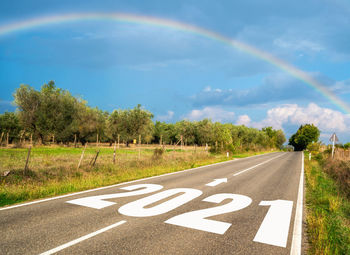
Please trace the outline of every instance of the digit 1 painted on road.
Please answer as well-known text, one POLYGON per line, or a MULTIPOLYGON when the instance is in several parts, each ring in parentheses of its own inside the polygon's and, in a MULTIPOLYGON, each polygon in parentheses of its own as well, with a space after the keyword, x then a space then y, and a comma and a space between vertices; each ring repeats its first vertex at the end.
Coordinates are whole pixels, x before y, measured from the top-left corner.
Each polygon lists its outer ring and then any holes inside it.
POLYGON ((129 203, 120 207, 118 211, 122 214, 127 216, 142 217, 146 217, 158 215, 168 212, 194 199, 202 194, 202 191, 194 189, 188 188, 177 188, 173 189, 170 189, 129 203), (149 208, 144 207, 180 193, 180 195, 162 203, 149 208))
POLYGON ((95 196, 86 197, 72 200, 66 202, 69 203, 84 206, 96 209, 100 209, 116 204, 115 202, 108 201, 104 201, 104 199, 108 199, 126 197, 140 195, 149 193, 157 191, 163 188, 163 186, 155 184, 136 184, 138 185, 134 185, 121 188, 120 189, 131 191, 132 192, 126 192, 110 194, 95 196))
POLYGON ((285 248, 287 243, 289 228, 291 217, 293 205, 293 201, 281 200, 275 200, 273 201, 261 201, 259 205, 264 206, 270 206, 270 207, 256 235, 253 241, 273 245, 283 247, 285 248))

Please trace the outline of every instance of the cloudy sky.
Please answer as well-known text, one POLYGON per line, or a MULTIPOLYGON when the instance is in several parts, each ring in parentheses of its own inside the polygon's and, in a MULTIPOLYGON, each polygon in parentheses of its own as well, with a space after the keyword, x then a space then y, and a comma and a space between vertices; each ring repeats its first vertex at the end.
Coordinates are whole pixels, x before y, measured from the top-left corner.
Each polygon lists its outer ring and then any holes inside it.
MULTIPOLYGON (((0 112, 15 110, 11 104, 13 91, 22 83, 30 85, 38 89, 49 80, 54 80, 57 86, 68 90, 74 95, 83 97, 91 105, 110 111, 119 108, 132 108, 139 103, 155 114, 155 120, 173 122, 186 118, 192 120, 210 118, 214 121, 229 122, 259 128, 266 126, 283 129, 289 138, 301 124, 314 123, 322 130, 321 138, 325 143, 334 131, 343 143, 350 141, 350 114, 314 88, 277 67, 257 57, 218 41, 194 33, 142 23, 118 22, 104 19, 86 20, 82 19, 69 22, 60 22, 34 26, 0 35, 0 112)), ((200 0, 172 1, 150 0, 146 1, 124 0, 58 0, 45 1, 41 0, 2 0, 0 11, 0 29, 19 22, 27 23, 33 19, 70 14, 102 13, 124 13, 161 18, 189 24, 209 30, 251 46, 282 60, 305 72, 346 104, 350 101, 350 2, 346 0, 311 0, 295 1, 273 0, 240 1, 200 0)))

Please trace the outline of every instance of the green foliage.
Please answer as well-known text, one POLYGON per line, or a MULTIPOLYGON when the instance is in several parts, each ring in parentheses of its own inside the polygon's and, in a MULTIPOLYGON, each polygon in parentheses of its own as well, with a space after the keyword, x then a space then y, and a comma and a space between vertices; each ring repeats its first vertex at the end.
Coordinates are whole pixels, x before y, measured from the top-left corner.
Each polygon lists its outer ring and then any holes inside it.
POLYGON ((304 125, 301 125, 296 133, 291 136, 289 140, 289 145, 293 146, 295 151, 300 151, 305 150, 310 143, 319 141, 318 140, 320 135, 320 132, 318 128, 312 124, 308 124, 304 125))
POLYGON ((156 121, 154 128, 153 139, 154 137, 153 142, 157 143, 157 144, 161 142, 162 144, 164 143, 168 144, 177 142, 176 135, 175 125, 166 123, 164 122, 156 121))
POLYGON ((319 152, 320 150, 321 144, 323 143, 319 142, 314 142, 314 141, 312 142, 307 145, 307 150, 311 152, 319 152))
MULTIPOLYGON (((121 109, 115 110, 111 113, 101 111, 97 108, 88 107, 87 102, 73 96, 67 91, 56 87, 52 80, 48 84, 44 84, 39 92, 28 85, 22 85, 14 92, 15 102, 18 107, 18 112, 12 115, 19 120, 19 124, 27 134, 33 134, 33 140, 39 139, 43 143, 50 141, 54 138, 56 142, 72 142, 76 140, 82 143, 99 141, 112 143, 118 140, 128 143, 134 139, 138 140, 141 134, 142 143, 155 143, 178 144, 181 138, 185 145, 197 145, 214 147, 215 152, 223 152, 228 150, 234 152, 252 150, 256 151, 275 148, 280 149, 285 141, 283 130, 275 130, 271 127, 267 127, 260 130, 243 126, 236 126, 230 123, 223 124, 218 122, 214 123, 207 118, 200 121, 192 121, 184 120, 174 123, 152 122, 153 114, 139 105, 132 109, 121 109)), ((13 133, 18 136, 20 131, 16 129, 13 133)), ((6 120, 6 125, 10 125, 10 121, 6 120)))
POLYGON ((344 149, 350 149, 350 142, 346 143, 343 145, 344 149))
MULTIPOLYGON (((5 112, 4 114, 0 114, 0 137, 1 135, 3 136, 2 138, 4 139, 8 132, 9 136, 9 140, 10 144, 14 139, 16 139, 19 133, 21 132, 22 128, 19 122, 18 118, 16 114, 11 112, 5 112)), ((1 144, 1 140, 0 142, 1 144)))
POLYGON ((271 128, 273 127, 266 127, 262 129, 270 139, 269 138, 271 147, 282 148, 283 145, 286 140, 285 136, 282 130, 275 130, 271 128))
POLYGON ((119 134, 120 138, 128 142, 132 141, 134 139, 138 139, 139 134, 144 141, 149 142, 152 140, 153 126, 152 117, 153 119, 153 114, 146 110, 141 108, 140 104, 133 109, 129 110, 114 110, 109 116, 107 120, 107 133, 109 136, 109 138, 116 141, 119 134))

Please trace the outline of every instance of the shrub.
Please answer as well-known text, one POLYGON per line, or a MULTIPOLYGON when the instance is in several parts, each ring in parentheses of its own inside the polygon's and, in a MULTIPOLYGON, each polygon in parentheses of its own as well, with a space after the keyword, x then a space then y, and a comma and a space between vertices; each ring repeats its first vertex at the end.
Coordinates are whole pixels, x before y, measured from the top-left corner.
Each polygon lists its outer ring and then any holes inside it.
POLYGON ((328 160, 324 165, 324 169, 331 177, 337 181, 341 189, 344 191, 348 198, 350 198, 350 161, 334 160, 328 160))
POLYGON ((154 149, 153 157, 151 158, 156 159, 161 159, 165 150, 162 148, 158 148, 154 149))

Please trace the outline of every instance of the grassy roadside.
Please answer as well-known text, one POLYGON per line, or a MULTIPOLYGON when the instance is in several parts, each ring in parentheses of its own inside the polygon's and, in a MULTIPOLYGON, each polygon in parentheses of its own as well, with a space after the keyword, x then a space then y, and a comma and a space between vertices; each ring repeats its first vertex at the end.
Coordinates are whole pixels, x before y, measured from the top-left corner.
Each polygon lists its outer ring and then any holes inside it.
POLYGON ((85 164, 78 170, 76 169, 78 161, 80 157, 81 150, 54 148, 35 148, 33 155, 34 159, 28 175, 24 175, 21 166, 23 166, 23 159, 26 151, 22 149, 10 150, 12 149, 4 149, 0 150, 0 160, 4 160, 1 166, 1 170, 8 169, 12 169, 10 175, 5 177, 0 177, 0 206, 10 205, 16 203, 90 189, 163 174, 220 162, 235 158, 240 158, 265 153, 267 152, 247 152, 240 154, 235 154, 228 158, 224 155, 220 154, 214 155, 202 152, 184 151, 167 151, 159 157, 154 157, 153 150, 147 149, 143 150, 140 159, 138 156, 138 151, 120 150, 117 153, 117 164, 111 162, 112 149, 102 149, 98 164, 93 167, 86 164, 95 153, 95 149, 90 149, 86 151, 87 158, 85 164))
POLYGON ((309 243, 308 254, 350 254, 350 202, 342 191, 337 183, 328 175, 323 170, 322 165, 322 159, 314 160, 309 161, 307 156, 305 162, 306 208, 307 233, 309 243))

